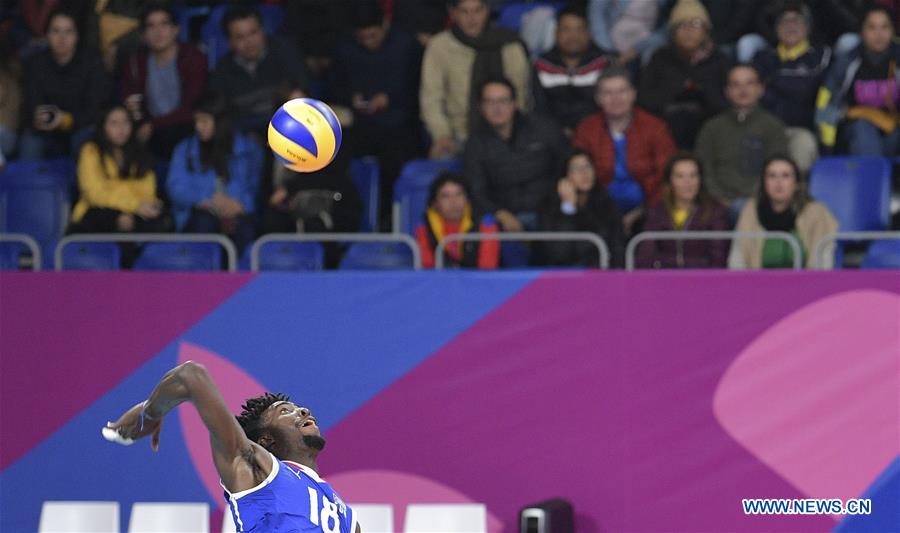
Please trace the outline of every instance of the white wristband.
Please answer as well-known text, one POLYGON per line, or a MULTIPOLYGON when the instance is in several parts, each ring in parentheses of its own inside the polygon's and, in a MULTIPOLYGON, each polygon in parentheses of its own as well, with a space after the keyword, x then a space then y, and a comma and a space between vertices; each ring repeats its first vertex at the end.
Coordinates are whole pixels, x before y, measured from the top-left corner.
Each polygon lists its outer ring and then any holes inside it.
POLYGON ((576 214, 577 210, 575 204, 571 202, 564 202, 566 201, 560 203, 560 208, 563 213, 567 215, 572 215, 576 214))

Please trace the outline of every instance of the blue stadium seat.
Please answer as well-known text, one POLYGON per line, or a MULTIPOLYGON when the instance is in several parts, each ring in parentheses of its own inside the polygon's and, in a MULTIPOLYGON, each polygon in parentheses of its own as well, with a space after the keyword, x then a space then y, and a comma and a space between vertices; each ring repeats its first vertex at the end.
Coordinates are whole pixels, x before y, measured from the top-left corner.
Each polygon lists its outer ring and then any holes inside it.
POLYGON ((195 18, 199 18, 208 16, 210 12, 210 6, 185 7, 173 6, 175 13, 177 22, 179 26, 179 40, 182 42, 188 42, 190 39, 190 31, 191 21, 195 18))
POLYGON ((523 16, 532 10, 541 7, 551 7, 557 11, 564 2, 511 2, 503 5, 499 8, 499 13, 496 21, 498 25, 517 32, 521 30, 523 16))
POLYGON ((379 216, 379 190, 380 172, 377 159, 373 157, 364 158, 351 160, 350 165, 351 178, 359 193, 363 206, 363 216, 360 231, 365 232, 377 231, 379 216))
POLYGON ((133 266, 133 270, 150 271, 218 271, 222 269, 222 250, 220 245, 215 243, 195 242, 158 242, 146 244, 141 254, 133 266))
POLYGON ((0 177, 0 232, 28 234, 38 242, 44 252, 43 265, 46 269, 53 266, 53 250, 57 241, 62 237, 68 221, 70 208, 70 191, 74 181, 75 170, 73 162, 67 158, 62 160, 12 161, 0 177))
POLYGON ((400 214, 399 221, 399 227, 394 229, 412 236, 417 225, 422 221, 426 208, 428 189, 431 183, 441 171, 461 172, 463 164, 458 160, 436 160, 420 159, 408 162, 403 168, 394 186, 394 202, 399 205, 400 214))
POLYGON ((900 240, 880 240, 878 241, 873 241, 869 247, 861 266, 864 269, 900 269, 900 240))
MULTIPOLYGON (((222 23, 225 13, 233 6, 225 5, 214 7, 200 29, 200 39, 206 49, 209 63, 209 69, 213 70, 217 63, 229 50, 228 40, 222 27, 222 23)), ((272 4, 262 4, 256 6, 261 16, 265 32, 270 35, 276 32, 281 26, 283 15, 282 7, 272 4)))
POLYGON ((412 252, 409 247, 401 243, 385 242, 359 242, 353 244, 348 248, 339 265, 339 270, 397 270, 413 268, 413 261, 412 252))
POLYGON ((816 161, 810 172, 809 187, 812 196, 827 206, 838 220, 840 231, 880 231, 888 228, 890 213, 890 190, 891 168, 888 159, 869 157, 825 157, 816 161))
POLYGON ((0 270, 5 271, 16 271, 22 268, 21 260, 23 255, 30 255, 29 248, 20 242, 8 241, 0 241, 0 270))
POLYGON ((322 270, 324 265, 324 250, 321 244, 314 242, 273 241, 265 243, 259 248, 259 271, 313 271, 322 270))
POLYGON ((75 242, 64 246, 62 253, 62 262, 63 270, 119 270, 121 263, 121 250, 118 243, 110 242, 75 242))

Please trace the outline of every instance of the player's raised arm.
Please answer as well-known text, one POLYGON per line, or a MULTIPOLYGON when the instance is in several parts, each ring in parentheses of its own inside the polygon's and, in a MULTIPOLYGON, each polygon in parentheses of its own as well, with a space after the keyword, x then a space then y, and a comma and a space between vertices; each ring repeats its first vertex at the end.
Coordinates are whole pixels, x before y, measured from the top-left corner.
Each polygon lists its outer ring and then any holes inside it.
POLYGON ((173 408, 186 401, 193 402, 210 433, 214 462, 224 484, 230 491, 235 492, 252 488, 268 475, 272 467, 271 456, 261 447, 248 439, 240 425, 227 407, 221 394, 204 367, 191 360, 169 371, 162 379, 147 399, 128 410, 117 422, 109 424, 104 430, 105 436, 111 430, 115 432, 112 436, 126 444, 149 435, 154 450, 158 449, 162 418, 173 408))

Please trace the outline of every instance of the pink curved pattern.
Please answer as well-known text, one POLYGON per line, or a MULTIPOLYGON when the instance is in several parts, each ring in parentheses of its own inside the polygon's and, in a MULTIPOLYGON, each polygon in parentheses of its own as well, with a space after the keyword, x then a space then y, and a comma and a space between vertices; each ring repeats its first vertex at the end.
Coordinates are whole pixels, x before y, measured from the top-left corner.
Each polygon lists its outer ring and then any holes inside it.
MULTIPOLYGON (((356 470, 325 477, 327 482, 338 488, 342 498, 349 503, 370 503, 389 504, 393 507, 395 531, 402 531, 405 515, 406 505, 413 503, 440 503, 444 504, 467 503, 478 503, 460 492, 432 479, 408 473, 390 470, 356 470)), ((503 523, 488 511, 487 522, 487 530, 492 533, 502 531, 503 523)), ((361 523, 363 532, 366 524, 361 523)))
MULTIPOLYGON (((242 369, 222 357, 199 346, 183 341, 179 347, 178 358, 179 364, 192 360, 204 365, 218 386, 230 410, 235 413, 239 412, 241 405, 246 398, 261 395, 266 389, 242 369)), ((218 475, 213 464, 208 432, 195 408, 189 405, 183 405, 178 408, 178 415, 190 457, 196 471, 212 498, 224 510, 224 501, 218 475)))
POLYGON ((872 290, 857 290, 823 298, 793 313, 755 339, 737 358, 720 380, 713 401, 714 413, 721 426, 750 452, 810 498, 857 498, 900 451, 900 300, 896 294, 872 290))

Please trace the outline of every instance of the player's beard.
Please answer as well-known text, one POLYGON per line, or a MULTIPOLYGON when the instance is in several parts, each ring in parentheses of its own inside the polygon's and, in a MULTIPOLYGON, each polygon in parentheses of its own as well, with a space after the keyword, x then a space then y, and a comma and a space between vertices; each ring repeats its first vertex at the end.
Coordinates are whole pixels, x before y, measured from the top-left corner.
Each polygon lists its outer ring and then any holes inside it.
POLYGON ((302 440, 304 445, 310 448, 320 451, 324 449, 326 441, 322 436, 316 435, 303 435, 302 440))

